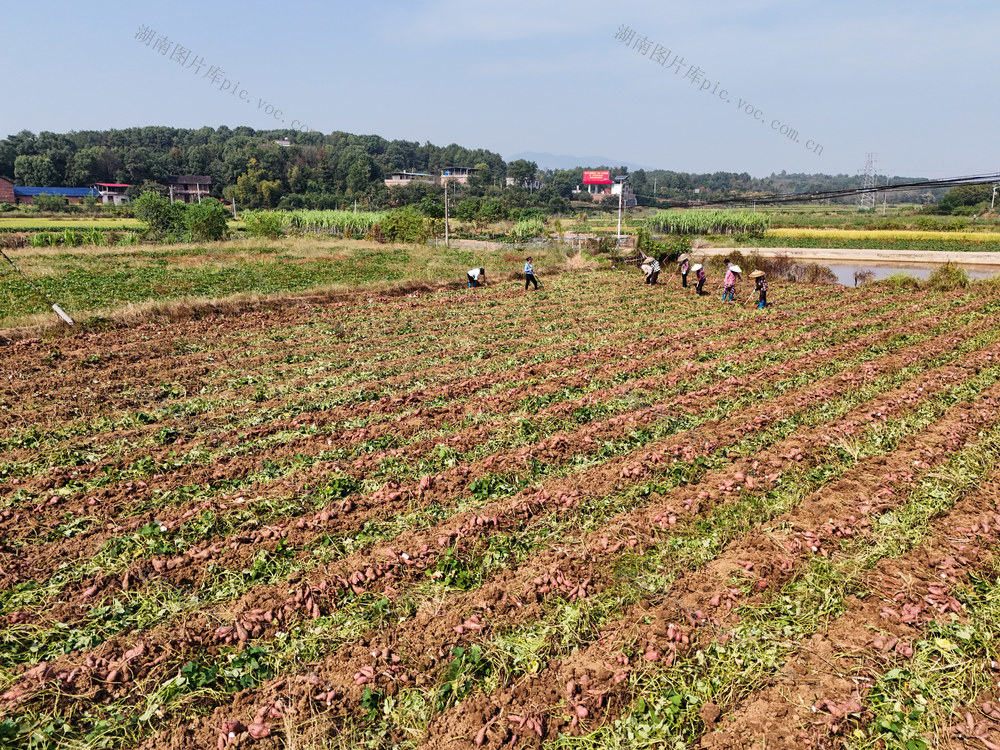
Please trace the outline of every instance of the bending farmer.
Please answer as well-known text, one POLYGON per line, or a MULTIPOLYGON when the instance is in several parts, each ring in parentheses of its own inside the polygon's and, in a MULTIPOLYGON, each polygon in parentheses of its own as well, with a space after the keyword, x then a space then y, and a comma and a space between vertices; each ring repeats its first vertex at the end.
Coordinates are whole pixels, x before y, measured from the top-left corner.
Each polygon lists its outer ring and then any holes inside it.
POLYGON ((765 271, 757 270, 750 273, 750 278, 755 279, 755 290, 758 294, 758 309, 764 309, 767 305, 766 299, 768 287, 765 271))
POLYGON ((467 272, 467 279, 469 288, 477 287, 486 285, 485 269, 481 267, 469 269, 467 272))
POLYGON ((723 280, 723 285, 724 289, 723 300, 735 301, 736 290, 738 284, 741 279, 741 269, 738 265, 730 264, 723 280))
POLYGON ((709 294, 703 290, 707 277, 707 276, 701 263, 693 265, 692 270, 696 273, 697 283, 697 293, 700 297, 709 294))

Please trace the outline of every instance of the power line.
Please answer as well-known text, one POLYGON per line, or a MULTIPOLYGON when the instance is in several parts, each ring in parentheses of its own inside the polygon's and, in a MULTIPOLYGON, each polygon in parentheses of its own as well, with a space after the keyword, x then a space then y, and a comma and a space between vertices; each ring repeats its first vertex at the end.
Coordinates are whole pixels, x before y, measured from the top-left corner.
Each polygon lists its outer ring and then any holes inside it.
MULTIPOLYGON (((876 185, 819 191, 767 194, 760 196, 746 196, 699 202, 683 201, 668 201, 668 207, 685 208, 747 204, 751 202, 758 204, 772 204, 806 202, 854 197, 863 194, 887 191, 923 189, 927 190, 953 187, 964 185, 986 184, 1000 182, 1000 172, 891 184, 880 186, 876 185)), ((652 197, 645 195, 641 197, 652 197)))

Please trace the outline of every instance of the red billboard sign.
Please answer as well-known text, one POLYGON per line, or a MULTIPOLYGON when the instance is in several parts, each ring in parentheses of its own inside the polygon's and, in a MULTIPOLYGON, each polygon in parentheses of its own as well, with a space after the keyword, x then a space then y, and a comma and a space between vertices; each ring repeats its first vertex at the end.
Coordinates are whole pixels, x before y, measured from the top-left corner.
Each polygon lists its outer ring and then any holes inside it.
POLYGON ((583 184, 612 184, 612 181, 610 177, 610 171, 604 170, 583 170, 583 184))

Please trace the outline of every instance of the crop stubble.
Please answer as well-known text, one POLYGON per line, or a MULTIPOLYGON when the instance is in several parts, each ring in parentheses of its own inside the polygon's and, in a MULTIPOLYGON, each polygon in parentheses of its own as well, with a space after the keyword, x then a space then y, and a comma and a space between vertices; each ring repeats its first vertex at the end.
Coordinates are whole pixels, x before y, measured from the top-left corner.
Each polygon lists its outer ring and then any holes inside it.
MULTIPOLYGON (((90 334, 48 345, 38 341, 5 351, 3 404, 12 416, 1 434, 0 525, 5 533, 0 597, 10 651, 0 676, 0 709, 13 747, 27 746, 29 731, 67 738, 103 737, 114 747, 273 746, 319 726, 360 743, 460 746, 613 741, 651 689, 721 669, 719 649, 754 608, 767 608, 820 557, 849 555, 837 545, 860 536, 954 452, 965 450, 994 425, 1000 341, 992 299, 976 292, 895 297, 881 289, 809 289, 766 316, 659 289, 631 289, 634 279, 591 273, 564 282, 562 293, 529 297, 503 292, 308 304, 235 318, 90 334), (540 662, 527 668, 497 669, 516 630, 541 633, 540 662), (119 626, 94 627, 95 612, 121 609, 119 626), (691 558, 688 542, 703 532, 712 551, 691 558), (600 612, 565 641, 573 617, 600 612), (238 574, 236 587, 218 588, 226 570, 238 574), (746 592, 732 581, 740 569, 752 579, 746 592), (208 513, 214 521, 200 532, 191 527, 208 513), (348 489, 327 496, 331 477, 348 489), (785 474, 798 494, 781 495, 785 474), (868 496, 891 485, 889 501, 868 496), (890 420, 895 431, 890 441, 879 431, 890 420)), ((685 701, 692 744, 713 727, 739 723, 747 701, 774 678, 766 671, 685 701)), ((787 711, 772 736, 818 738, 832 710, 820 703, 821 718, 787 711)))

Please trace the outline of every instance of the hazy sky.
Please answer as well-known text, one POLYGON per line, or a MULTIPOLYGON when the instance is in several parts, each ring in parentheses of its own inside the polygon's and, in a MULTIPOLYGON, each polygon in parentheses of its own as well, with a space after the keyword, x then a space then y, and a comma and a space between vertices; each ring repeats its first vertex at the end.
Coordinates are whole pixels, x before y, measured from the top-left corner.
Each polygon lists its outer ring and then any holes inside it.
POLYGON ((6 2, 0 12, 0 48, 6 61, 0 100, 0 137, 21 131, 105 129, 144 125, 200 126, 306 127, 326 133, 336 130, 491 149, 506 157, 522 151, 594 156, 683 171, 745 171, 760 177, 780 170, 853 174, 864 165, 865 152, 877 152, 879 172, 895 175, 940 177, 1000 171, 996 74, 1000 4, 993 2, 813 2, 776 0, 670 1, 425 0, 354 2, 220 2, 89 3, 49 0, 43 4, 6 2), (782 135, 782 127, 795 129, 798 141, 782 135), (154 36, 145 42, 135 36, 144 28, 154 36))

